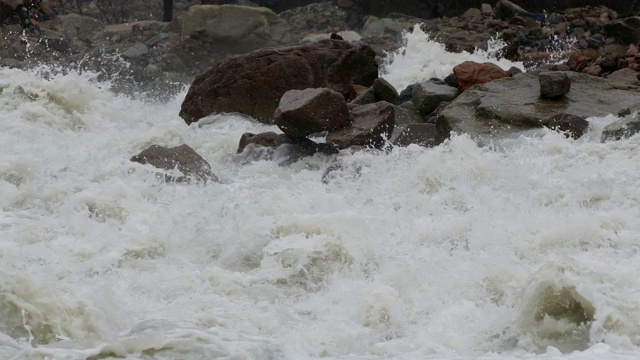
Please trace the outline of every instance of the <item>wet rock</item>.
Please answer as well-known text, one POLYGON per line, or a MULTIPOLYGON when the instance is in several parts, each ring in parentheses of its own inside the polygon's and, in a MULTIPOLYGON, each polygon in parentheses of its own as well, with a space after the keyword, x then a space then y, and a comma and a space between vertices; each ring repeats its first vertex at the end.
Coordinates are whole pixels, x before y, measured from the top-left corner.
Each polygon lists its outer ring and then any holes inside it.
POLYGON ((149 50, 148 50, 147 46, 141 43, 137 43, 132 46, 122 53, 122 56, 127 59, 134 59, 142 57, 148 54, 149 50))
POLYGON ((517 74, 519 74, 523 72, 520 68, 513 66, 507 70, 507 72, 509 76, 513 76, 517 74))
POLYGON ((349 102, 349 106, 360 105, 375 103, 376 101, 376 96, 373 87, 369 88, 368 88, 364 91, 358 94, 356 98, 349 102))
POLYGON ((622 83, 631 84, 638 84, 638 71, 628 68, 622 68, 624 69, 617 70, 605 77, 609 80, 622 83))
POLYGON ((549 128, 553 130, 565 133, 566 136, 575 139, 579 138, 587 131, 589 127, 589 123, 585 117, 576 116, 571 114, 556 114, 548 119, 546 125, 549 128))
POLYGON ((569 77, 566 73, 562 72, 541 72, 538 77, 540 88, 540 96, 547 98, 558 98, 564 95, 570 91, 571 85, 571 81, 569 77))
POLYGON ((526 13, 526 10, 512 2, 507 0, 499 0, 496 4, 494 9, 495 15, 498 19, 508 19, 513 17, 522 13, 526 13))
POLYGON ((403 124, 416 123, 424 123, 425 121, 423 117, 418 113, 417 113, 413 107, 409 108, 402 106, 394 106, 394 122, 396 126, 403 124))
POLYGON ((349 16, 348 12, 329 2, 320 2, 304 6, 296 7, 277 14, 278 16, 285 20, 291 27, 292 32, 302 36, 314 33, 327 33, 336 32, 347 28, 346 24, 349 16))
POLYGON ((212 173, 211 168, 207 161, 188 145, 184 144, 176 147, 166 147, 158 145, 153 145, 131 158, 131 162, 136 162, 142 164, 149 164, 157 168, 167 171, 164 176, 166 182, 190 182, 192 179, 205 182, 210 181, 218 182, 217 177, 212 173), (181 174, 173 174, 176 169, 181 174))
POLYGON ((385 35, 388 35, 392 37, 396 37, 409 29, 413 26, 410 22, 386 18, 380 19, 374 16, 370 16, 364 26, 361 32, 360 32, 363 37, 381 37, 385 35))
POLYGON ((353 45, 347 42, 338 40, 322 40, 315 43, 272 49, 261 49, 247 54, 232 56, 216 64, 195 78, 182 105, 180 115, 189 124, 213 113, 236 112, 248 115, 263 123, 273 123, 273 115, 283 94, 291 89, 298 89, 326 87, 338 92, 349 100, 354 84, 370 87, 378 76, 378 66, 375 60, 375 54, 369 46, 361 44, 353 45))
POLYGON ((560 100, 550 100, 540 97, 538 74, 534 71, 511 77, 497 80, 464 92, 442 111, 437 121, 439 134, 448 134, 450 130, 459 133, 467 133, 476 138, 499 137, 545 125, 550 117, 559 113, 572 114, 579 117, 602 116, 617 112, 620 108, 631 107, 639 103, 640 88, 614 82, 580 73, 566 72, 571 81, 571 91, 560 100))
POLYGON ((338 150, 332 144, 326 143, 318 143, 306 138, 291 138, 284 134, 277 134, 273 132, 267 132, 258 134, 246 133, 241 137, 237 154, 235 157, 239 163, 244 164, 261 160, 274 161, 283 166, 292 164, 306 157, 312 156, 316 154, 321 154, 327 156, 337 154, 338 150))
POLYGON ((486 3, 482 3, 481 6, 481 12, 483 16, 488 17, 492 17, 494 16, 494 12, 492 7, 490 4, 486 3))
POLYGON ((447 85, 438 85, 431 82, 422 82, 414 85, 412 101, 417 111, 424 116, 428 115, 438 107, 441 102, 446 101, 452 101, 458 94, 458 89, 447 85))
POLYGON ((439 144, 440 139, 437 135, 436 125, 427 123, 412 123, 408 124, 396 125, 390 139, 391 143, 396 146, 405 147, 414 144, 426 147, 433 147, 439 144))
POLYGON ((183 16, 181 37, 184 39, 195 34, 218 47, 223 47, 231 54, 246 53, 260 48, 290 44, 294 41, 289 24, 269 9, 265 8, 230 5, 217 6, 213 5, 195 5, 190 7, 188 12, 183 16))
POLYGON ((311 134, 324 131, 331 131, 347 126, 350 120, 349 112, 345 98, 338 92, 325 88, 309 88, 302 90, 289 90, 282 97, 274 115, 276 124, 283 132, 291 137, 305 137, 311 134))
POLYGON ((248 132, 242 135, 239 144, 237 151, 238 154, 243 152, 248 145, 253 144, 257 146, 264 147, 270 147, 275 148, 281 145, 286 144, 291 144, 292 142, 290 138, 285 134, 278 134, 274 132, 268 132, 256 134, 248 132))
POLYGON ((602 68, 597 64, 593 64, 588 66, 583 69, 583 72, 592 76, 600 76, 602 73, 602 68))
POLYGON ((601 137, 602 142, 625 139, 637 134, 640 133, 640 119, 637 113, 625 117, 608 125, 603 129, 602 138, 601 137))
POLYGON ((464 91, 474 85, 487 83, 502 78, 508 77, 509 74, 496 65, 491 63, 485 63, 481 64, 473 61, 466 61, 452 68, 458 82, 460 90, 464 91))
POLYGON ((458 88, 459 86, 458 80, 455 74, 454 73, 450 73, 444 80, 445 84, 450 86, 453 87, 458 88))
POLYGON ((69 35, 75 37, 81 40, 87 40, 91 38, 102 30, 103 26, 97 19, 72 13, 59 17, 60 25, 60 30, 69 35))
POLYGON ((378 148, 382 147, 394 128, 394 106, 387 102, 379 102, 377 103, 364 105, 354 108, 351 112, 353 119, 350 125, 342 129, 330 132, 327 136, 326 142, 336 145, 340 150, 354 145, 367 146, 378 148))
POLYGON ((595 48, 597 49, 605 44, 605 37, 600 34, 595 34, 587 38, 587 43, 588 43, 590 47, 595 48))
POLYGON ((413 89, 415 85, 416 84, 411 84, 401 91, 399 95, 398 104, 402 104, 406 102, 411 101, 412 97, 413 89))
POLYGON ((609 22, 604 25, 604 29, 609 37, 613 38, 617 41, 624 44, 636 44, 640 42, 640 17, 630 17, 623 20, 616 20, 609 22))
POLYGON ((376 101, 384 101, 388 102, 392 104, 398 104, 399 95, 396 89, 389 82, 382 78, 377 78, 373 84, 373 88, 376 101))

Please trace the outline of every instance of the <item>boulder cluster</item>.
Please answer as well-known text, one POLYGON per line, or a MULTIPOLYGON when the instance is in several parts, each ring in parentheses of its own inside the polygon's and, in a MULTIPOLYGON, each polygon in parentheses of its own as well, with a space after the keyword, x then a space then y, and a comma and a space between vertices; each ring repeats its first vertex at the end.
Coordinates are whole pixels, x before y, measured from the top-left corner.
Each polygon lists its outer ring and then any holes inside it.
MULTIPOLYGON (((99 70, 105 77, 116 73, 115 90, 171 91, 194 79, 179 113, 188 125, 215 113, 240 113, 266 124, 275 124, 283 132, 246 133, 239 140, 238 152, 250 160, 255 149, 275 149, 293 161, 305 156, 414 145, 437 146, 454 133, 465 133, 482 143, 546 127, 576 140, 589 131, 588 117, 618 114, 621 119, 604 129, 602 142, 624 138, 640 131, 636 110, 640 108, 638 76, 640 69, 640 16, 617 12, 604 6, 587 6, 553 10, 549 13, 532 12, 509 0, 451 11, 465 1, 426 1, 410 12, 412 2, 366 0, 289 2, 236 0, 214 1, 215 5, 193 0, 175 0, 175 20, 165 23, 149 18, 148 6, 107 19, 96 1, 83 2, 76 11, 51 8, 25 23, 23 15, 11 18, 21 0, 0 0, 0 11, 8 12, 0 29, 0 66, 25 67, 48 61, 79 69, 99 70), (443 79, 426 79, 399 90, 378 76, 382 59, 402 45, 402 32, 413 30, 417 25, 452 52, 485 50, 492 39, 503 41, 499 56, 524 63, 527 71, 518 68, 504 69, 492 63, 461 62, 443 79), (391 12, 404 9, 412 14, 391 12)), ((154 145, 131 160, 164 169, 166 181, 217 181, 206 161, 186 145, 170 149, 154 145)))

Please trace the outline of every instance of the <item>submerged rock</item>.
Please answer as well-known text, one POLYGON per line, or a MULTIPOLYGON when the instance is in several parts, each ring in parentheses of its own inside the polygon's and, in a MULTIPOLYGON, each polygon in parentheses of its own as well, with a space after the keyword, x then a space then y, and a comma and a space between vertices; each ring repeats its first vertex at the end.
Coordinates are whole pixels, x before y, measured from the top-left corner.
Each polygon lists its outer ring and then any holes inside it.
POLYGON ((606 126, 603 131, 601 140, 604 142, 608 141, 625 139, 637 134, 640 133, 640 119, 637 113, 627 116, 606 126))
POLYGON ((165 181, 170 182, 189 182, 193 179, 204 182, 211 181, 218 182, 218 178, 212 173, 209 163, 190 147, 185 144, 174 147, 166 147, 158 145, 153 145, 131 158, 131 162, 136 162, 142 164, 149 164, 157 168, 167 171, 164 175, 165 181), (177 176, 171 172, 176 170, 181 173, 177 176))

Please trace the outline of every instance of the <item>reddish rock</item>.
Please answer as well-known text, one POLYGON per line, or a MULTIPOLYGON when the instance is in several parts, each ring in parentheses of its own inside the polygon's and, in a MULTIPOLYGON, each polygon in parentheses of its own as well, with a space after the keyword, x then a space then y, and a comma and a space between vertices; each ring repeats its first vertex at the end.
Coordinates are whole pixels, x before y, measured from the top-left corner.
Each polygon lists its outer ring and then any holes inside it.
POLYGON ((509 76, 509 74, 496 65, 489 63, 482 64, 471 61, 466 61, 454 67, 453 71, 458 81, 459 87, 463 92, 470 87, 477 84, 482 84, 509 76))
POLYGON ((624 68, 613 72, 605 77, 611 81, 629 84, 634 84, 638 83, 638 72, 632 69, 628 68, 624 68))
POLYGON ((324 131, 331 131, 347 126, 350 120, 349 112, 346 101, 343 95, 327 88, 311 88, 302 90, 291 90, 286 92, 282 97, 274 116, 277 125, 284 133, 292 137, 305 137, 311 134, 324 131))
POLYGON ((360 106, 353 109, 351 113, 353 118, 352 124, 342 129, 331 132, 328 135, 326 141, 335 145, 341 149, 347 148, 354 145, 367 146, 378 148, 382 147, 394 128, 394 108, 392 104, 384 101, 360 106))
POLYGON ((594 76, 600 76, 602 73, 602 68, 597 64, 592 64, 583 69, 583 71, 581 72, 594 76))
POLYGON ((345 41, 327 39, 313 43, 296 46, 261 49, 245 54, 228 57, 197 76, 190 88, 182 105, 180 116, 189 124, 213 113, 236 112, 251 116, 261 122, 270 124, 274 122, 273 115, 283 94, 291 89, 299 89, 327 87, 349 98, 354 84, 366 86, 371 86, 378 75, 378 69, 373 48, 363 44, 351 44, 345 41))
POLYGON ((339 0, 337 4, 339 7, 344 8, 349 8, 353 7, 354 3, 352 0, 339 0))

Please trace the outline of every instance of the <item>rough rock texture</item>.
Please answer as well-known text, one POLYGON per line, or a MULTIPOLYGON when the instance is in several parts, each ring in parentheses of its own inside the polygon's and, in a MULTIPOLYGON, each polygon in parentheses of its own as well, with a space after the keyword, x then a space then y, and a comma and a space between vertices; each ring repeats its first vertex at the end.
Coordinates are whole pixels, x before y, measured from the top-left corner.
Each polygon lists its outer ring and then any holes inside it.
POLYGON ((354 108, 351 112, 353 119, 352 123, 348 126, 342 129, 331 132, 327 135, 326 141, 335 145, 339 148, 343 149, 354 145, 367 146, 378 148, 384 145, 385 139, 392 133, 394 126, 394 106, 387 102, 376 102, 378 103, 364 105, 354 108))
POLYGON ((589 127, 589 123, 585 117, 576 116, 571 114, 556 114, 548 119, 546 125, 549 128, 560 132, 564 132, 566 136, 575 139, 579 138, 587 131, 589 127))
POLYGON ((158 145, 153 145, 131 158, 131 161, 143 164, 149 164, 160 169, 166 170, 165 181, 170 182, 189 182, 193 179, 206 182, 211 181, 218 182, 217 177, 212 173, 211 168, 207 161, 186 144, 174 147, 166 147, 158 145), (171 172, 177 169, 181 174, 177 176, 171 172))
POLYGON ((437 146, 441 141, 440 137, 437 136, 436 124, 420 123, 411 123, 409 124, 396 125, 390 139, 390 141, 393 145, 402 147, 414 144, 426 147, 430 147, 437 146))
POLYGON ((288 47, 258 50, 247 54, 232 56, 213 66, 197 77, 192 84, 182 105, 180 115, 188 124, 212 113, 237 112, 251 116, 263 123, 273 123, 273 115, 283 94, 288 90, 326 87, 338 92, 348 99, 352 99, 353 84, 371 86, 378 75, 378 66, 375 60, 375 54, 369 46, 361 44, 352 44, 339 40, 322 40, 314 43, 288 47))
POLYGON ((523 9, 523 8, 516 4, 510 1, 506 0, 500 0, 496 3, 494 12, 496 17, 499 19, 507 19, 520 14, 527 11, 523 9))
POLYGON ((374 82, 372 87, 373 87, 375 97, 376 101, 386 101, 393 104, 397 104, 399 99, 399 95, 396 89, 389 82, 382 78, 377 78, 374 82))
POLYGON ((223 46, 229 49, 229 53, 243 53, 266 47, 290 44, 294 41, 289 24, 270 10, 266 8, 262 8, 228 5, 217 6, 213 5, 197 5, 191 7, 182 20, 182 30, 181 35, 183 39, 196 34, 209 40, 219 47, 223 46))
POLYGON ((95 35, 102 30, 104 26, 96 19, 91 17, 78 15, 79 14, 70 13, 59 18, 61 31, 70 36, 74 36, 81 40, 86 40, 90 39, 95 35))
POLYGON ((257 146, 266 147, 277 147, 284 144, 292 143, 291 139, 287 135, 283 134, 278 134, 274 132, 268 132, 255 134, 248 132, 242 135, 239 142, 239 146, 237 152, 238 154, 243 152, 248 145, 253 144, 257 146))
POLYGON ((300 35, 306 35, 312 33, 326 33, 337 32, 343 30, 348 19, 348 12, 328 2, 320 2, 311 4, 304 6, 290 9, 278 14, 278 16, 286 21, 291 27, 294 33, 300 35))
POLYGON ((458 94, 458 89, 447 85, 439 85, 432 82, 423 82, 415 84, 413 88, 412 101, 417 111, 421 114, 426 116, 432 112, 444 101, 452 101, 458 94))
POLYGON ((640 133, 640 119, 637 114, 633 114, 625 117, 606 126, 603 131, 602 136, 602 142, 608 141, 625 139, 637 134, 640 133))
POLYGON ((239 162, 244 164, 255 161, 262 160, 274 161, 281 165, 288 165, 297 162, 305 157, 312 156, 319 153, 325 155, 333 155, 339 151, 333 145, 326 143, 315 143, 314 141, 304 138, 291 139, 286 134, 277 134, 273 132, 267 132, 258 134, 248 133, 243 134, 240 140, 236 157, 239 162))
POLYGON ((638 84, 638 71, 628 68, 622 68, 624 69, 617 70, 605 77, 609 80, 622 83, 631 84, 638 84))
POLYGON ((508 73, 496 65, 495 64, 487 63, 482 64, 471 61, 466 61, 452 68, 457 79, 460 90, 464 91, 474 85, 487 83, 497 79, 508 77, 508 73))
POLYGON ((403 103, 403 106, 394 106, 394 114, 395 122, 394 120, 396 126, 404 124, 419 123, 424 123, 425 121, 423 117, 411 108, 412 109, 405 108, 403 103))
POLYGON ((624 44, 636 44, 640 42, 640 17, 630 17, 623 20, 615 20, 608 23, 604 25, 604 29, 608 36, 612 37, 618 41, 624 44))
POLYGON ((540 96, 547 98, 558 98, 564 95, 570 91, 571 85, 571 81, 569 77, 566 73, 562 72, 543 72, 538 75, 540 90, 540 96))
POLYGON ((274 115, 276 124, 286 134, 292 137, 305 137, 311 134, 324 131, 331 131, 347 126, 350 120, 350 115, 345 98, 338 92, 325 88, 309 88, 302 90, 289 90, 282 97, 274 115))
POLYGON ((640 88, 578 73, 566 72, 572 81, 571 91, 561 100, 549 100, 539 97, 538 76, 536 71, 494 81, 464 92, 443 110, 437 121, 439 134, 446 134, 450 131, 470 134, 475 137, 500 136, 545 125, 551 116, 561 113, 571 114, 582 117, 597 116, 604 116, 608 114, 616 114, 620 108, 633 107, 640 103, 640 88))

